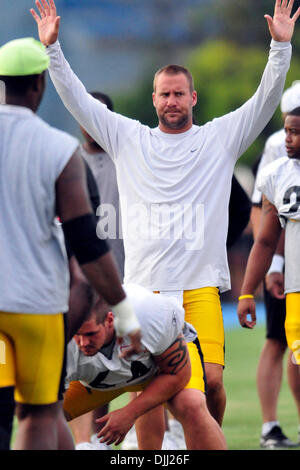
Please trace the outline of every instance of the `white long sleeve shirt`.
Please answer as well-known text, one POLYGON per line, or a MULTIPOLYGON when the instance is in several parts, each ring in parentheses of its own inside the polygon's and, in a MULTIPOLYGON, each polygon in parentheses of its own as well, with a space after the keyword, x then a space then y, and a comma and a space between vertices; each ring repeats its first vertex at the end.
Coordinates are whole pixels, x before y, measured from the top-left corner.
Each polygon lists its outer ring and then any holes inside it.
POLYGON ((79 123, 115 161, 120 198, 125 254, 125 283, 134 282, 152 290, 186 290, 209 286, 219 287, 222 292, 230 288, 230 278, 227 260, 226 243, 228 224, 228 208, 233 170, 237 159, 253 142, 269 121, 280 101, 291 56, 291 44, 272 41, 269 59, 260 84, 254 96, 237 110, 201 126, 194 126, 186 132, 175 134, 164 133, 158 128, 153 129, 137 121, 109 111, 103 104, 89 95, 83 85, 72 71, 64 57, 58 42, 47 49, 50 59, 50 76, 64 104, 79 123))

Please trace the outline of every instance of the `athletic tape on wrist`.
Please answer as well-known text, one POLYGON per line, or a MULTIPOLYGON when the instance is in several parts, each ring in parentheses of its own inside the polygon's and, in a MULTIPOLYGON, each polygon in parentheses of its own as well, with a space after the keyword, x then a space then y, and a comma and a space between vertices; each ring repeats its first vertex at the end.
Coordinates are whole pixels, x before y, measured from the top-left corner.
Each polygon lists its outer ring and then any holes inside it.
POLYGON ((283 272, 284 264, 284 257, 280 255, 276 254, 275 254, 272 259, 272 262, 267 274, 268 275, 272 273, 277 272, 281 273, 283 272))
POLYGON ((113 312, 115 315, 115 320, 114 322, 117 335, 118 336, 122 337, 131 333, 141 328, 135 313, 127 297, 119 303, 112 307, 113 312))

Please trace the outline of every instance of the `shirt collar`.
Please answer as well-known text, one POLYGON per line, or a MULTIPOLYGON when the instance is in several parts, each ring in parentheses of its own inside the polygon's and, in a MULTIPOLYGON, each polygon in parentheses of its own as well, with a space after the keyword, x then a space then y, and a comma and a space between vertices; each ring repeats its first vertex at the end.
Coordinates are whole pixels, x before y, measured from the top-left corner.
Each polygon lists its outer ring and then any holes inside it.
POLYGON ((14 105, 2 104, 4 105, 0 105, 0 111, 1 113, 18 114, 16 115, 30 116, 34 115, 33 111, 32 110, 28 108, 23 106, 18 106, 14 105))

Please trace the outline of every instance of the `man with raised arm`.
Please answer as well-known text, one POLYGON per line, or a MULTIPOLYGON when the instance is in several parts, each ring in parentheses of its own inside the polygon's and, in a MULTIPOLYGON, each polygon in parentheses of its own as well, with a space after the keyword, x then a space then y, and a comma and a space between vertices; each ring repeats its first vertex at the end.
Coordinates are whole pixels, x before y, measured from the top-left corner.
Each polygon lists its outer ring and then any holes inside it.
MULTIPOLYGON (((185 308, 186 320, 196 328, 203 353, 207 378, 207 401, 210 412, 221 425, 223 418, 226 399, 223 383, 224 353, 224 333, 219 293, 230 289, 230 279, 227 260, 226 243, 228 224, 228 206, 233 170, 237 160, 258 136, 272 116, 280 100, 291 58, 291 40, 300 9, 292 16, 293 0, 276 0, 274 16, 265 15, 272 38, 269 59, 257 91, 245 104, 235 111, 201 126, 193 125, 193 108, 198 100, 190 72, 182 66, 169 65, 156 72, 154 79, 153 103, 158 117, 158 127, 153 129, 134 120, 112 112, 88 94, 83 85, 73 72, 64 57, 58 41, 59 18, 53 0, 36 1, 40 15, 30 10, 37 23, 40 37, 50 57, 50 76, 63 102, 78 122, 111 157, 115 163, 120 196, 125 255, 125 283, 134 282, 157 292, 176 294, 185 308)), ((192 377, 186 397, 197 396, 201 385, 197 379, 201 374, 196 351, 192 351, 193 345, 189 344, 192 366, 192 377)))

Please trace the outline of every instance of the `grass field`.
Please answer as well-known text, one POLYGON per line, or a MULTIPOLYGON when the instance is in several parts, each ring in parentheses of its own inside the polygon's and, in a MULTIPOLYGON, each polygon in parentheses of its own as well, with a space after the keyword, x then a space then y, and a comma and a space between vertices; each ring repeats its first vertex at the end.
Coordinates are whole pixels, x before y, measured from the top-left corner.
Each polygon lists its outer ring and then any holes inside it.
MULTIPOLYGON (((229 449, 238 450, 259 449, 259 440, 261 428, 261 418, 260 407, 256 387, 256 370, 265 335, 265 326, 260 326, 252 330, 248 330, 239 328, 226 331, 226 366, 224 374, 224 378, 227 397, 227 405, 223 428, 227 441, 229 449)), ((285 373, 279 399, 278 412, 278 418, 284 431, 290 439, 297 441, 298 421, 296 409, 294 401, 288 387, 285 373)))
MULTIPOLYGON (((260 410, 256 388, 256 370, 260 354, 264 340, 265 330, 264 326, 259 326, 252 330, 247 330, 240 328, 226 329, 225 333, 226 351, 226 367, 224 373, 224 378, 227 397, 227 404, 223 428, 226 438, 229 450, 258 450, 261 425, 261 417, 260 410)), ((297 431, 298 423, 296 409, 292 396, 288 388, 285 373, 280 395, 278 411, 278 416, 284 431, 290 439, 297 441, 297 431)), ((115 409, 121 407, 127 403, 127 396, 125 395, 112 402, 111 409, 115 409)))

